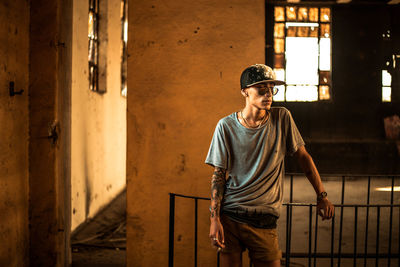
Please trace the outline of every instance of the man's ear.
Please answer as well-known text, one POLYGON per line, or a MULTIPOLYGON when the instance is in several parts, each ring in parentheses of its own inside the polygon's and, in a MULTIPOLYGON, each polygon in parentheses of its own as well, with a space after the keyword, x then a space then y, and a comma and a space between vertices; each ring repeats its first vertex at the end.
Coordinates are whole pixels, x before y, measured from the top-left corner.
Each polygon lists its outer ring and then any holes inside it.
POLYGON ((247 97, 248 96, 247 89, 246 87, 245 89, 241 89, 241 92, 243 96, 247 97))

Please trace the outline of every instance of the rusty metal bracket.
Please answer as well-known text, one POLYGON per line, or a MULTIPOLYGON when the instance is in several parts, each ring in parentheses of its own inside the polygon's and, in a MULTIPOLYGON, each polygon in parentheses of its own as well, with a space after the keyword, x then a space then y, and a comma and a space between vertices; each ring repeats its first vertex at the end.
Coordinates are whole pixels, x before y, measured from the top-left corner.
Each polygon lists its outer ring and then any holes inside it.
POLYGON ((59 132, 60 129, 58 121, 53 121, 53 123, 49 123, 48 130, 48 139, 51 139, 53 145, 56 144, 57 140, 58 140, 59 132))
POLYGON ((21 95, 22 95, 22 94, 24 91, 25 90, 15 91, 15 84, 13 81, 9 83, 9 92, 10 96, 21 95))
POLYGON ((57 121, 53 121, 48 124, 48 130, 47 128, 48 133, 47 136, 41 136, 37 138, 42 139, 48 139, 52 141, 50 142, 54 145, 56 144, 59 136, 60 130, 59 122, 57 121))

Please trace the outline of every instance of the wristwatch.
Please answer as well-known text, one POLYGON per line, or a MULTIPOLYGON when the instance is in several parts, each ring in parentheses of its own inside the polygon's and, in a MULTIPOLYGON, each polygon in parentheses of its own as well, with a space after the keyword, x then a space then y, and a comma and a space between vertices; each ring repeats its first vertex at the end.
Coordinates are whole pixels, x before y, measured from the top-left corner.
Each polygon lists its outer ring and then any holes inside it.
POLYGON ((321 193, 317 195, 317 202, 319 202, 323 199, 327 197, 327 192, 324 191, 322 192, 321 193))

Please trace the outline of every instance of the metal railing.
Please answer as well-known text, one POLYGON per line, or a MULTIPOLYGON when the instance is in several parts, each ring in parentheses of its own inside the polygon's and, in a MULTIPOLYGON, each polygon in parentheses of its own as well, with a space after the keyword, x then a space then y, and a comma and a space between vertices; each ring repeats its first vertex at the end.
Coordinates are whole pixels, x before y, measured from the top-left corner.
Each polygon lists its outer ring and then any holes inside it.
MULTIPOLYGON (((400 178, 400 175, 392 175, 388 176, 380 175, 343 175, 334 177, 339 177, 341 185, 341 197, 340 204, 335 204, 336 209, 336 213, 330 222, 330 252, 318 252, 318 217, 315 203, 293 203, 293 178, 301 174, 288 174, 290 180, 289 195, 289 203, 282 204, 286 209, 286 233, 285 250, 282 257, 285 266, 290 266, 291 259, 300 258, 307 260, 307 266, 317 266, 317 259, 330 259, 330 266, 341 266, 343 259, 353 259, 353 266, 367 266, 367 259, 374 259, 376 266, 383 266, 381 260, 385 258, 388 267, 397 260, 397 266, 400 266, 400 204, 394 204, 395 180, 400 178), (293 210, 300 207, 308 208, 308 244, 307 251, 299 252, 292 252, 292 234, 293 210), (345 193, 346 179, 360 179, 362 178, 367 179, 367 195, 365 204, 345 204, 344 197, 345 193), (390 203, 386 204, 371 204, 371 180, 374 179, 388 178, 392 181, 389 187, 390 193, 390 203), (345 209, 354 209, 353 242, 352 252, 343 252, 343 222, 345 209), (388 229, 387 252, 380 252, 380 246, 382 245, 380 236, 381 230, 381 213, 383 209, 389 209, 389 222, 388 229), (364 247, 360 248, 357 243, 359 239, 358 233, 358 229, 360 225, 359 216, 361 209, 365 209, 365 226, 364 247), (392 241, 394 216, 393 215, 394 209, 399 209, 398 225, 395 225, 397 232, 398 245, 397 252, 392 251, 392 241), (375 252, 368 251, 368 243, 370 236, 369 230, 375 230, 375 252), (376 211, 376 229, 371 229, 369 223, 372 211, 376 211), (336 244, 335 240, 336 222, 336 217, 338 213, 340 214, 339 221, 339 236, 336 244), (335 251, 335 244, 337 247, 335 251)), ((176 197, 194 200, 194 242, 193 246, 194 260, 193 266, 197 267, 198 261, 198 212, 199 201, 209 201, 211 198, 189 196, 180 194, 170 193, 169 238, 169 267, 173 267, 174 263, 175 215, 175 201, 176 197)), ((219 253, 217 253, 217 266, 219 266, 219 253)))

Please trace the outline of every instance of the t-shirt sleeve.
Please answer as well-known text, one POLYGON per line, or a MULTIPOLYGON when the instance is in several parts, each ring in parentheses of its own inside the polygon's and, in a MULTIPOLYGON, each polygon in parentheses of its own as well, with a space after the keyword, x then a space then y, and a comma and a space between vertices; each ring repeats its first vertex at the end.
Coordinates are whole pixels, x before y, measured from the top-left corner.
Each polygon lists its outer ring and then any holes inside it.
POLYGON ((286 112, 285 117, 286 138, 286 152, 291 156, 296 152, 298 148, 305 145, 305 143, 297 127, 289 110, 285 109, 286 112))
POLYGON ((220 121, 217 125, 215 130, 214 133, 208 153, 206 158, 205 163, 210 165, 214 167, 218 167, 222 168, 226 170, 228 167, 228 152, 226 144, 225 136, 223 127, 223 123, 220 121))

